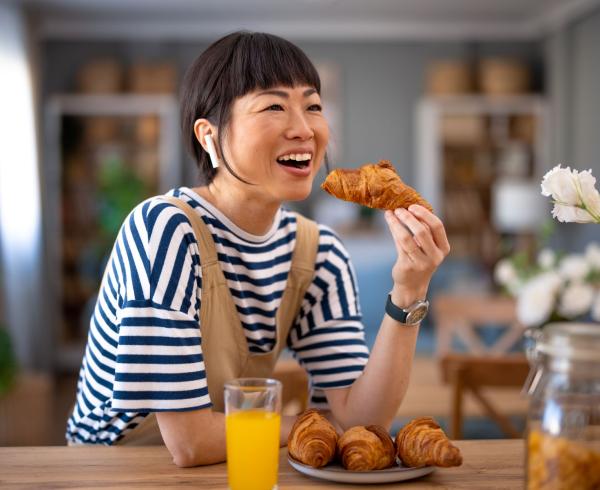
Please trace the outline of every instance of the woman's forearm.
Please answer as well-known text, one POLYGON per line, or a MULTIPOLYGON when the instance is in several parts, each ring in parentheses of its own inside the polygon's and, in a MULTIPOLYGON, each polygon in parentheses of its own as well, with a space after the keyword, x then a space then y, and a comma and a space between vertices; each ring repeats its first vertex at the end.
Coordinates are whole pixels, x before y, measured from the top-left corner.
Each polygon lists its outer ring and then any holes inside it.
POLYGON ((296 420, 297 416, 281 416, 280 439, 280 447, 286 446, 288 437, 293 425, 296 420))
POLYGON ((419 327, 415 326, 403 326, 385 314, 367 364, 362 375, 354 382, 349 391, 340 413, 335 413, 336 418, 345 429, 355 425, 379 424, 389 429, 407 390, 419 327))
MULTIPOLYGON (((206 409, 197 411, 185 412, 159 412, 157 417, 164 442, 171 453, 176 466, 185 467, 218 463, 226 460, 226 418, 224 414, 206 409)), ((281 416, 280 446, 285 446, 290 432, 296 417, 292 416, 281 416)))
POLYGON ((179 412, 157 412, 157 419, 162 437, 166 446, 173 457, 174 463, 180 467, 188 467, 218 463, 226 460, 225 415, 208 409, 179 412))

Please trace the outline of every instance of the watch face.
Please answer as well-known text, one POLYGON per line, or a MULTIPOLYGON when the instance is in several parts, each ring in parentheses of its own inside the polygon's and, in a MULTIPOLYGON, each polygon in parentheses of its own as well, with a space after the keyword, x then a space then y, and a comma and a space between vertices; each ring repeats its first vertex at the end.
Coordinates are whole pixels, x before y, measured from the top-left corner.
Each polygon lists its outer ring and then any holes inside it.
POLYGON ((414 324, 418 323, 426 316, 428 309, 427 304, 421 303, 414 309, 408 313, 406 323, 409 324, 414 324))

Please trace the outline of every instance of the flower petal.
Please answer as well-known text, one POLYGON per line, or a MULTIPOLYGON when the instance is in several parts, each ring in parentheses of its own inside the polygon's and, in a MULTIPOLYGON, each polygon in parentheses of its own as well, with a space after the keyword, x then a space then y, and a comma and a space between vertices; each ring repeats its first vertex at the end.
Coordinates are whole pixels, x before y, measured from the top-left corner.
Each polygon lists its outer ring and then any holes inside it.
POLYGON ((549 319, 553 310, 554 310, 557 293, 562 284, 562 280, 558 274, 553 272, 546 272, 535 277, 525 284, 517 300, 517 316, 520 322, 526 326, 539 326, 549 319))
POLYGON ((552 212, 552 216, 560 222, 592 223, 596 220, 585 210, 574 206, 555 203, 552 212))
POLYGON ((563 316, 570 319, 584 314, 588 312, 592 306, 594 299, 594 289, 588 284, 578 282, 574 282, 565 289, 561 296, 558 308, 558 312, 563 316))
POLYGON ((577 188, 577 171, 571 171, 570 167, 563 168, 559 165, 547 173, 544 177, 541 184, 542 190, 542 194, 546 196, 551 196, 556 201, 562 204, 571 205, 581 204, 581 202, 577 188))
POLYGON ((569 254, 562 258, 559 265, 559 273, 565 280, 583 281, 590 271, 591 267, 584 255, 577 254, 569 254))

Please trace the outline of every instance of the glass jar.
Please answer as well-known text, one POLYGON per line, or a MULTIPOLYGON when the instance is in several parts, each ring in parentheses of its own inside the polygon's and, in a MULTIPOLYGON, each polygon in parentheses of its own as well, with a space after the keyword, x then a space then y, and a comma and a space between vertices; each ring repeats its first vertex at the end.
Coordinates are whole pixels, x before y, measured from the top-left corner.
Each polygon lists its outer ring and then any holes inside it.
POLYGON ((583 490, 600 489, 600 324, 586 323, 554 323, 533 332, 529 330, 529 338, 534 340, 528 352, 531 369, 525 388, 530 397, 527 427, 527 440, 526 465, 528 490, 583 490))

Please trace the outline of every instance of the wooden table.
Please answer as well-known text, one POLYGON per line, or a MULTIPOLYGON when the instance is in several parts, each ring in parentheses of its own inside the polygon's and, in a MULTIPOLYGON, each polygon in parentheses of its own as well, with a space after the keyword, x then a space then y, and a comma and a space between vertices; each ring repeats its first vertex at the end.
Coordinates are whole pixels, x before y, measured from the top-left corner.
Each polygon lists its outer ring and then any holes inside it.
MULTIPOLYGON (((38 489, 75 488, 187 488, 227 489, 226 464, 183 469, 177 468, 172 462, 168 452, 164 446, 148 447, 30 447, 0 448, 0 488, 34 488, 38 489)), ((510 440, 478 441, 460 441, 456 443, 463 453, 464 463, 460 468, 436 469, 432 474, 416 480, 393 484, 372 485, 364 488, 397 488, 416 489, 433 488, 456 489, 521 489, 524 485, 524 445, 522 440, 510 440)), ((286 450, 282 448, 279 475, 279 489, 326 488, 348 488, 348 485, 332 483, 307 477, 294 470, 286 461, 286 450)))

